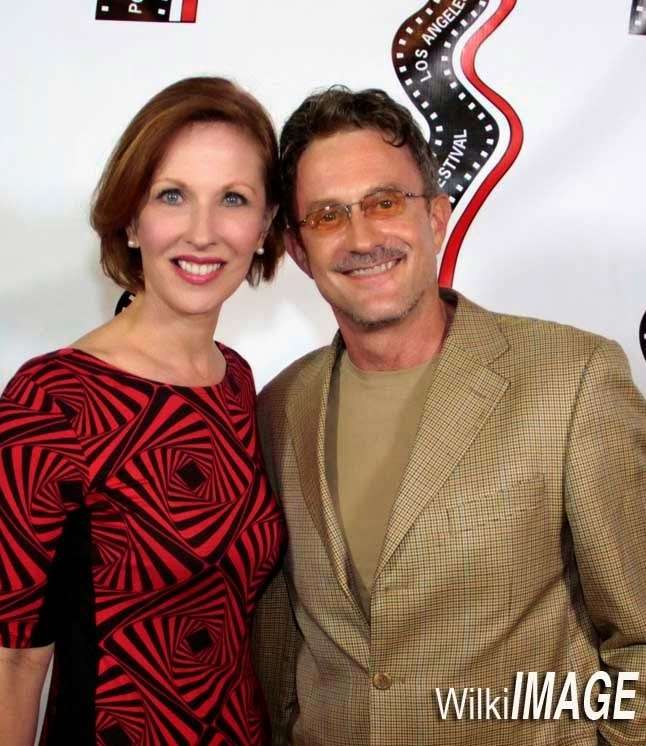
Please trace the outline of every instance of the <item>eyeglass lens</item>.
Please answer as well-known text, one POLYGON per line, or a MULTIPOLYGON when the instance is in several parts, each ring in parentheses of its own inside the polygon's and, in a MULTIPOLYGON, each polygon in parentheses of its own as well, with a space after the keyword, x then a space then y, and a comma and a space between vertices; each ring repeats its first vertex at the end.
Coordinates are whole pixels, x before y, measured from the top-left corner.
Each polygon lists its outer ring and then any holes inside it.
POLYGON ((347 205, 337 204, 329 205, 314 211, 307 216, 305 220, 306 224, 314 230, 325 232, 338 229, 346 225, 351 216, 351 209, 356 203, 367 218, 374 219, 386 219, 400 215, 403 211, 406 203, 407 195, 399 190, 383 190, 366 196, 358 202, 347 205))

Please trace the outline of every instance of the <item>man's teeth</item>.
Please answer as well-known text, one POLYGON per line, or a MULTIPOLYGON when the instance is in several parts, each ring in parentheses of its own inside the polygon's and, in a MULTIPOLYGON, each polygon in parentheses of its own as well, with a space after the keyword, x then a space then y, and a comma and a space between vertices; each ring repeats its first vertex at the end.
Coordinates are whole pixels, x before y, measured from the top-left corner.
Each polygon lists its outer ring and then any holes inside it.
POLYGON ((215 272, 221 268, 222 263, 214 263, 200 264, 178 259, 177 262, 178 266, 184 271, 192 275, 203 276, 215 272))
POLYGON ((396 265, 397 260, 393 260, 367 268, 360 268, 352 270, 348 273, 353 276, 376 275, 388 271, 396 265))

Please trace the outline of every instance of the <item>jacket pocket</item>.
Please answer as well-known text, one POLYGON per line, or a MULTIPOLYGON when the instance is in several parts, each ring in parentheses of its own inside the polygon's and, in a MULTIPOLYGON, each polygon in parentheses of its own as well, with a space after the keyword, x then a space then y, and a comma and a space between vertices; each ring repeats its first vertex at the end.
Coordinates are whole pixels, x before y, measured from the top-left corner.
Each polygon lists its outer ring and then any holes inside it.
POLYGON ((456 534, 467 532, 476 532, 484 528, 490 531, 496 528, 495 524, 499 524, 499 528, 504 529, 524 520, 530 512, 536 509, 544 497, 545 491, 544 478, 542 474, 536 474, 529 478, 512 484, 497 492, 469 498, 455 503, 448 508, 448 519, 451 533, 456 534))

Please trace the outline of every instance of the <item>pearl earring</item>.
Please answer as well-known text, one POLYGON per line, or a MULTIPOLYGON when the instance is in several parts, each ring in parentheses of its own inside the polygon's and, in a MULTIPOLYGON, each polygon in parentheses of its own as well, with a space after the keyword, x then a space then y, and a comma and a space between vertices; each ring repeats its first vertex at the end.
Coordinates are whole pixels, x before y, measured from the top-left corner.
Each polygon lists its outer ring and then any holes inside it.
POLYGON ((260 256, 264 255, 265 251, 264 247, 262 246, 258 248, 255 253, 259 256, 260 256))
POLYGON ((127 244, 128 248, 134 249, 139 248, 139 245, 136 240, 132 239, 128 239, 127 244))

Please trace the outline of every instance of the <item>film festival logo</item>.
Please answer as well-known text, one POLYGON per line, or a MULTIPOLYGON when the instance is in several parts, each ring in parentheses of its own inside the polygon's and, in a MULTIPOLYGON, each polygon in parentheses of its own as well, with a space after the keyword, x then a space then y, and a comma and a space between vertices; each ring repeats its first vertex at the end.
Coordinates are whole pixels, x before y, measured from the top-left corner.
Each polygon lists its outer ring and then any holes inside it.
POLYGON ((97 0, 95 19, 99 20, 188 23, 195 23, 197 12, 197 0, 97 0))
MULTIPOLYGON (((445 286, 452 286, 459 252, 468 229, 485 200, 512 165, 519 153, 523 143, 523 128, 518 116, 506 100, 480 80, 475 70, 475 57, 480 46, 500 25, 516 5, 516 0, 429 0, 417 12, 406 19, 396 33, 392 45, 392 60, 396 74, 407 95, 429 125, 430 137, 429 144, 439 161, 439 183, 450 199, 457 219, 450 234, 440 263, 439 282, 445 286)), ((646 0, 631 0, 630 34, 646 35, 646 0)), ((641 321, 639 336, 642 353, 646 360, 646 312, 641 321)))
POLYGON ((504 21, 516 4, 516 0, 430 0, 417 12, 404 21, 395 35, 392 46, 392 60, 396 74, 407 95, 429 125, 430 135, 429 145, 438 158, 440 186, 448 194, 457 219, 447 241, 440 265, 439 280, 442 285, 452 286, 458 255, 464 238, 475 216, 485 200, 514 162, 522 146, 523 132, 521 121, 511 106, 479 78, 475 70, 475 58, 480 45, 504 21))

